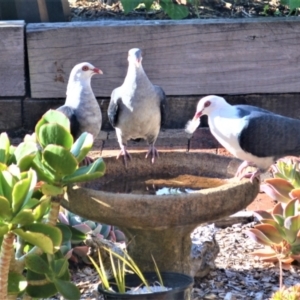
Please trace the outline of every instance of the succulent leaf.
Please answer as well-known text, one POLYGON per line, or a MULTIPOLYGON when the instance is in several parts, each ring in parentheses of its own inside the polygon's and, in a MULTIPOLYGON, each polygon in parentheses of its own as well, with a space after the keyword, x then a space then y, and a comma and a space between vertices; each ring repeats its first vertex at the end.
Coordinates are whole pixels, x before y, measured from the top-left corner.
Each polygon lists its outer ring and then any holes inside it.
POLYGON ((77 168, 78 163, 76 159, 68 150, 61 146, 53 145, 47 145, 43 152, 43 158, 47 164, 54 173, 56 179, 60 180, 65 176, 73 174, 77 168))
POLYGON ((294 188, 294 186, 286 180, 285 179, 277 178, 270 178, 265 180, 263 184, 262 183, 260 189, 273 199, 274 199, 280 202, 287 203, 290 199, 289 194, 294 188))
POLYGON ((280 233, 275 226, 274 226, 270 224, 259 224, 255 226, 255 229, 259 230, 261 232, 273 243, 278 244, 283 241, 283 238, 280 233))
POLYGON ((6 165, 9 155, 10 142, 8 137, 7 133, 1 133, 0 136, 0 163, 6 165))
POLYGON ((0 220, 10 220, 12 216, 12 212, 11 208, 10 203, 4 196, 0 196, 0 208, 1 206, 0 215, 0 220))
POLYGON ((104 175, 106 167, 104 162, 102 158, 99 158, 91 164, 90 165, 78 168, 72 175, 67 176, 63 178, 63 183, 67 184, 83 182, 83 181, 87 181, 98 178, 104 175))
MULTIPOLYGON (((0 224, 0 238, 2 238, 7 232, 8 234, 9 229, 8 225, 4 224, 0 224)), ((0 241, 1 242, 0 244, 2 244, 2 241, 0 241)))
POLYGON ((29 169, 33 160, 35 157, 38 150, 37 144, 33 142, 23 142, 18 145, 14 152, 14 156, 16 160, 16 162, 21 171, 25 171, 29 169))
MULTIPOLYGON (((289 195, 291 199, 295 199, 295 198, 299 200, 300 200, 300 188, 296 188, 298 189, 293 189, 290 193, 289 195)), ((300 184, 300 179, 299 182, 300 184)))
POLYGON ((68 150, 70 150, 73 144, 73 137, 69 131, 64 127, 58 124, 54 123, 49 123, 47 124, 43 124, 39 129, 38 139, 43 148, 44 148, 48 145, 52 144, 61 146, 68 150))
POLYGON ((66 258, 60 258, 62 259, 57 259, 52 261, 52 270, 55 275, 56 278, 59 278, 63 276, 66 271, 67 273, 68 269, 68 262, 66 258))
POLYGON ((22 275, 18 273, 13 272, 9 272, 8 277, 8 294, 10 295, 14 295, 16 296, 26 289, 27 285, 27 281, 25 277, 22 275))
POLYGON ((264 235, 260 230, 253 228, 250 229, 245 231, 245 232, 250 238, 259 243, 263 245, 270 246, 274 243, 264 235))
POLYGON ((259 211, 254 211, 254 213, 253 213, 256 218, 260 221, 263 219, 273 219, 272 214, 271 214, 266 211, 262 210, 257 210, 259 211))
POLYGON ((300 215, 298 215, 294 216, 288 217, 285 219, 284 226, 286 229, 287 241, 288 239, 289 243, 293 243, 296 241, 298 232, 299 232, 300 228, 300 215))
POLYGON ((54 283, 58 291, 64 298, 69 299, 73 299, 75 300, 80 299, 81 294, 80 293, 79 289, 72 283, 68 281, 55 278, 54 283))
POLYGON ((18 225, 26 225, 30 224, 34 222, 34 218, 32 214, 32 210, 30 209, 23 209, 17 213, 10 221, 11 224, 18 225))
POLYGON ((36 273, 41 274, 50 274, 51 272, 48 262, 43 259, 40 255, 34 254, 30 254, 25 257, 25 264, 27 268, 36 273))
POLYGON ((285 219, 286 218, 292 216, 296 215, 295 214, 298 210, 299 205, 299 201, 296 197, 296 199, 293 199, 289 201, 284 209, 283 215, 285 219))
POLYGON ((84 134, 83 132, 77 140, 76 140, 71 149, 71 153, 75 156, 78 162, 81 162, 86 156, 92 147, 93 145, 93 137, 90 133, 84 132, 84 134))

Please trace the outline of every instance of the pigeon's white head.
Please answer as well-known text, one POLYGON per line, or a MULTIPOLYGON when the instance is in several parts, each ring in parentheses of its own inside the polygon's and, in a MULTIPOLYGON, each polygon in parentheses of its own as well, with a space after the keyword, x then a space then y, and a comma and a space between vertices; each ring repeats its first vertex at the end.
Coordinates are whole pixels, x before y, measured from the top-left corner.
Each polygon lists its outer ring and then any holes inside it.
POLYGON ((216 111, 219 111, 223 109, 229 105, 224 98, 218 96, 212 95, 211 95, 201 98, 197 105, 197 109, 194 118, 199 118, 203 115, 208 115, 208 116, 212 113, 216 111))
POLYGON ((91 64, 87 62, 83 62, 74 66, 70 74, 70 80, 81 80, 79 81, 86 80, 90 80, 93 75, 98 74, 103 74, 103 72, 99 69, 95 67, 91 64))
POLYGON ((142 62, 142 51, 138 48, 133 48, 128 51, 128 59, 129 65, 135 65, 138 69, 141 66, 142 62))
POLYGON ((197 106, 196 112, 192 120, 188 121, 186 125, 185 130, 188 134, 193 134, 193 133, 198 127, 200 123, 200 117, 204 115, 209 115, 215 112, 226 110, 226 109, 230 105, 226 102, 224 98, 217 96, 213 95, 209 95, 200 99, 197 106))

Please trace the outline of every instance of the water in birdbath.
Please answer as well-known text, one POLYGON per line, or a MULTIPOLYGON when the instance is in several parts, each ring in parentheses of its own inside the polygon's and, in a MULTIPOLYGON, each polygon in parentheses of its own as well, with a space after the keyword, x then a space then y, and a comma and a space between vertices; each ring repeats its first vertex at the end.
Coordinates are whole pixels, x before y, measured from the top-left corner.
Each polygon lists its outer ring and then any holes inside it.
POLYGON ((202 189, 216 187, 220 186, 226 183, 226 179, 214 178, 189 175, 180 175, 176 177, 168 178, 161 176, 155 176, 155 178, 127 178, 117 179, 106 183, 101 186, 101 190, 104 191, 116 193, 138 194, 151 195, 165 195, 174 194, 191 193, 196 192, 202 189))

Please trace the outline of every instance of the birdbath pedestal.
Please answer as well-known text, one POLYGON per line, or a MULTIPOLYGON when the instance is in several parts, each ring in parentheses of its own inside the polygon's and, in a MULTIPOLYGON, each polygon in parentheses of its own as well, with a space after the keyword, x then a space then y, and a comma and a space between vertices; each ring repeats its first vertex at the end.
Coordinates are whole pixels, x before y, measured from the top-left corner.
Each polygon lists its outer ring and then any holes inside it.
POLYGON ((171 271, 191 274, 191 241, 190 234, 200 224, 226 217, 246 207, 256 196, 259 190, 259 184, 256 180, 253 184, 247 179, 241 181, 232 177, 241 161, 231 158, 208 153, 162 152, 157 162, 153 165, 145 159, 145 153, 134 153, 126 169, 121 161, 111 157, 104 158, 107 168, 105 176, 96 181, 87 184, 83 187, 76 186, 69 188, 62 204, 68 210, 83 217, 99 222, 118 226, 125 234, 130 241, 128 251, 142 271, 153 271, 154 268, 151 253, 161 271, 171 271), (184 174, 220 178, 224 178, 224 182, 221 186, 199 190, 193 193, 189 193, 162 195, 150 195, 117 193, 101 191, 101 187, 113 179, 119 181, 132 177, 137 178, 146 176, 150 178, 161 176, 175 177, 184 174))

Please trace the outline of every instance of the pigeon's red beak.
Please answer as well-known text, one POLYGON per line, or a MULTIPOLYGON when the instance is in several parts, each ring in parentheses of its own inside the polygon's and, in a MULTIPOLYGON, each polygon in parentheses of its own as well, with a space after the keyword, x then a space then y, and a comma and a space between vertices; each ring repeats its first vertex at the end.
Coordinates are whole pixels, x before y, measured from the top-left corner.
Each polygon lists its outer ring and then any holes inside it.
POLYGON ((198 112, 197 111, 194 117, 195 120, 199 119, 202 115, 202 111, 198 112))
POLYGON ((99 74, 103 74, 102 70, 98 69, 99 68, 94 68, 93 71, 94 73, 99 74))

